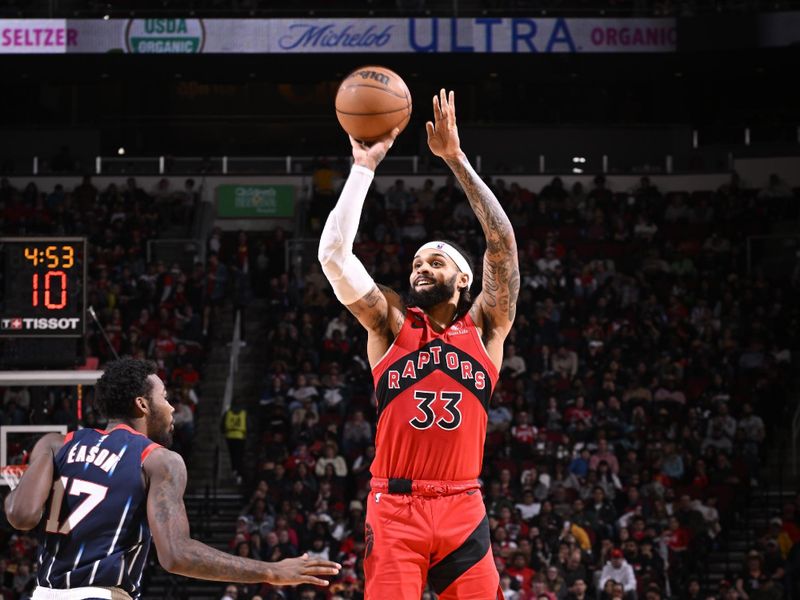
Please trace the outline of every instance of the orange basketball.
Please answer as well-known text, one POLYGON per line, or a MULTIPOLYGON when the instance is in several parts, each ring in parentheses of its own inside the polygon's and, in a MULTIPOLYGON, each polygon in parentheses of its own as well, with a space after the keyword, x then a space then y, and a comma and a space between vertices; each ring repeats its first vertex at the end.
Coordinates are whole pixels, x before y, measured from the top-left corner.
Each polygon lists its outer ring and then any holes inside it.
POLYGON ((341 83, 336 94, 335 106, 337 117, 343 129, 355 139, 365 142, 375 141, 396 127, 402 131, 408 123, 412 108, 411 96, 407 86, 400 76, 390 69, 378 66, 364 66, 350 73, 341 83))

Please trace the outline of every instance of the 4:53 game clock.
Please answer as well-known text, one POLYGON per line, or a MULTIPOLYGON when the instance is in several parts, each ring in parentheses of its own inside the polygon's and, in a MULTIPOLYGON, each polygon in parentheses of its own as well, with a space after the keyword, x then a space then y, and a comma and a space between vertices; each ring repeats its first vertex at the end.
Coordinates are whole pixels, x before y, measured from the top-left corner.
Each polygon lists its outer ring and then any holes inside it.
POLYGON ((66 238, 0 238, 0 288, 3 292, 0 302, 0 336, 11 337, 81 337, 85 330, 86 259, 86 239, 74 237, 66 238))

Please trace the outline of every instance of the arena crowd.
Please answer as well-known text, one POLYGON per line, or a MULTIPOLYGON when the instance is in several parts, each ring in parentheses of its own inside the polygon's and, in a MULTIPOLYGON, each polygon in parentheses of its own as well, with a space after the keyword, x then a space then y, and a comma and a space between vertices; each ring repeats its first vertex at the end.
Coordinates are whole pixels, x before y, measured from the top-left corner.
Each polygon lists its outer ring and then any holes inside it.
MULTIPOLYGON (((489 181, 514 223, 519 244, 522 287, 515 326, 507 340, 501 378, 490 406, 482 483, 503 592, 508 600, 715 598, 730 600, 789 598, 797 591, 800 496, 773 516, 742 564, 713 589, 702 586, 710 553, 725 546, 746 494, 764 482, 761 469, 772 436, 781 426, 789 394, 792 339, 797 339, 800 267, 775 279, 757 270, 747 273, 742 241, 746 235, 768 233, 775 222, 798 219, 797 196, 777 178, 757 190, 745 188, 736 176, 718 190, 663 193, 645 177, 633 190, 613 190, 600 175, 588 189, 555 179, 538 191, 498 179, 489 181)), ((166 225, 187 221, 196 204, 194 184, 173 191, 164 183, 147 192, 131 181, 99 191, 88 177, 74 190, 17 188, 0 181, 0 210, 4 235, 66 234, 90 237, 90 298, 117 352, 155 359, 177 405, 178 449, 190 458, 195 410, 202 410, 202 363, 219 309, 248 303, 251 291, 266 311, 266 329, 255 331, 245 323, 246 340, 266 339, 261 397, 240 399, 253 423, 241 474, 247 501, 231 534, 230 552, 272 561, 306 552, 342 562, 343 574, 326 590, 226 585, 224 595, 235 600, 274 598, 310 600, 359 599, 363 585, 364 513, 375 429, 372 384, 361 327, 335 300, 319 267, 311 260, 300 277, 284 272, 285 232, 273 232, 254 243, 243 233, 228 241, 216 230, 209 241, 207 264, 175 265, 146 259, 146 240, 158 237, 166 225)), ((467 248, 480 265, 482 235, 462 192, 452 180, 412 189, 401 180, 370 192, 355 251, 379 282, 405 292, 412 254, 425 239, 450 238, 467 248)), ((1 423, 75 422, 71 394, 63 389, 4 389, 1 423)), ((10 600, 29 597, 37 552, 34 537, 13 532, 1 526, 0 593, 10 600)), ((113 355, 98 331, 91 330, 86 353, 101 365, 113 355)), ((103 426, 91 410, 84 415, 84 426, 103 426)))
MULTIPOLYGON (((498 179, 490 182, 516 227, 523 283, 515 325, 507 341, 500 383, 492 398, 482 480, 492 531, 492 545, 507 600, 710 598, 783 598, 797 589, 797 551, 799 501, 786 505, 748 555, 742 570, 729 573, 717 589, 701 588, 710 552, 725 547, 727 533, 749 491, 760 485, 766 443, 780 425, 788 398, 791 339, 796 333, 800 270, 773 281, 757 270, 747 274, 742 238, 769 231, 773 222, 797 219, 797 202, 791 190, 776 177, 760 190, 746 189, 736 175, 718 190, 662 193, 645 176, 633 190, 611 190, 602 175, 587 189, 580 184, 567 187, 558 177, 536 192, 498 179)), ((241 598, 361 598, 364 515, 375 429, 373 393, 363 330, 335 300, 320 269, 312 261, 301 278, 274 276, 261 293, 268 306, 266 373, 261 399, 252 399, 249 411, 259 417, 246 480, 250 494, 229 544, 233 553, 273 560, 306 552, 336 559, 346 566, 341 577, 327 592, 228 587, 241 598)), ((451 238, 480 258, 482 235, 463 194, 453 180, 410 190, 400 178, 387 189, 374 188, 366 202, 355 251, 379 283, 406 291, 412 254, 427 239, 451 238)), ((320 224, 312 207, 312 231, 320 224)), ((330 203, 328 189, 318 201, 330 203)))

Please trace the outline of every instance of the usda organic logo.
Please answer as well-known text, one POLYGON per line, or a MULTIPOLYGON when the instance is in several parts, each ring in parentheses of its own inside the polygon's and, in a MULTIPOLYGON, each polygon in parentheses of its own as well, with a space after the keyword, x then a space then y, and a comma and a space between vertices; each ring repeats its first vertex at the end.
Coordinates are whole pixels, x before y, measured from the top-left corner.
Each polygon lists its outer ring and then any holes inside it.
POLYGON ((126 30, 126 48, 129 53, 167 54, 189 54, 202 52, 205 41, 205 30, 202 20, 198 19, 134 19, 129 21, 126 30))

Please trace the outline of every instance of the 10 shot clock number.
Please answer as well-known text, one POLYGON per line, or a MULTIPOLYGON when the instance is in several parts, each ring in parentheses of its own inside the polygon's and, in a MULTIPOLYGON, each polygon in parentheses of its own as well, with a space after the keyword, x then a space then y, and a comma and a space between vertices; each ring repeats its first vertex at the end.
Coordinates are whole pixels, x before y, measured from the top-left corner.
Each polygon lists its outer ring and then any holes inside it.
POLYGON ((45 266, 50 269, 43 274, 36 272, 32 273, 32 307, 38 307, 41 301, 48 310, 57 310, 64 309, 67 305, 67 299, 68 279, 65 270, 72 268, 75 264, 75 246, 67 245, 58 246, 50 245, 41 250, 35 247, 25 247, 23 251, 25 259, 30 261, 34 267, 46 262, 45 266))
POLYGON ((47 271, 43 277, 43 285, 40 290, 40 274, 35 272, 32 276, 32 306, 35 307, 39 305, 39 298, 43 290, 43 303, 46 308, 50 310, 57 310, 65 308, 67 304, 67 277, 64 271, 57 270, 55 271, 47 271), (57 295, 59 298, 58 303, 51 300, 57 295), (50 287, 54 280, 58 282, 55 286, 50 287))

